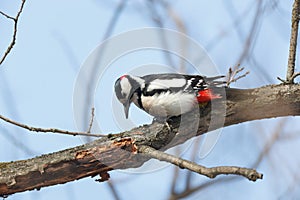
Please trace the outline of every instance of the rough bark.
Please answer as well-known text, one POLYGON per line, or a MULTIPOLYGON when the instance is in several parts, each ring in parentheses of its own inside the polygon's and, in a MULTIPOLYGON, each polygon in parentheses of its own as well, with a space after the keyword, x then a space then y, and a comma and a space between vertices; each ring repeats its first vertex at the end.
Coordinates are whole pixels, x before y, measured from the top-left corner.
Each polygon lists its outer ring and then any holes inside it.
POLYGON ((111 170, 118 169, 135 168, 140 166, 149 159, 137 153, 139 146, 146 145, 157 149, 164 150, 182 143, 193 137, 206 133, 208 131, 248 121, 275 117, 300 115, 300 85, 296 84, 290 85, 271 85, 259 88, 242 90, 234 89, 226 89, 226 95, 221 99, 215 101, 211 104, 203 106, 200 112, 189 113, 181 118, 175 118, 170 122, 171 130, 163 124, 155 123, 149 125, 145 125, 123 133, 111 135, 94 141, 90 143, 61 151, 25 160, 16 161, 7 163, 0 163, 0 195, 3 196, 28 190, 38 189, 42 187, 64 183, 86 177, 100 175, 102 181, 107 180, 109 176, 107 172, 111 170))

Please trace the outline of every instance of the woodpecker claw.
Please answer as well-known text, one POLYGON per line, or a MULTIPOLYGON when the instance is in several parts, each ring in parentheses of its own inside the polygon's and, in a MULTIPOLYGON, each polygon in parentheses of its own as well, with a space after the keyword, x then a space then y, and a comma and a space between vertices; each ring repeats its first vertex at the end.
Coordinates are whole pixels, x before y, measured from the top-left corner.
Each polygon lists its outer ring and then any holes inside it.
POLYGON ((172 129, 167 120, 165 123, 166 128, 167 127, 170 133, 171 131, 172 133, 172 129))
POLYGON ((169 132, 172 132, 172 128, 170 124, 172 121, 172 119, 171 118, 159 117, 154 117, 152 123, 159 123, 163 124, 168 128, 169 132))

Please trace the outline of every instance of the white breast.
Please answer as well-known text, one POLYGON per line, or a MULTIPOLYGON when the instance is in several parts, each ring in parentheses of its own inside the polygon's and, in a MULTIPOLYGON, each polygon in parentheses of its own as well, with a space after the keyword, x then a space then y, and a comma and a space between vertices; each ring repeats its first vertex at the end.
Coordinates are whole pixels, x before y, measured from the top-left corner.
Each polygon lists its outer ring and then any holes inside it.
POLYGON ((147 112, 151 115, 159 117, 164 117, 177 116, 190 111, 194 108, 197 103, 195 96, 192 94, 185 93, 181 92, 176 93, 172 93, 168 91, 168 92, 163 93, 154 95, 155 96, 141 96, 141 100, 144 108, 146 112, 147 112))

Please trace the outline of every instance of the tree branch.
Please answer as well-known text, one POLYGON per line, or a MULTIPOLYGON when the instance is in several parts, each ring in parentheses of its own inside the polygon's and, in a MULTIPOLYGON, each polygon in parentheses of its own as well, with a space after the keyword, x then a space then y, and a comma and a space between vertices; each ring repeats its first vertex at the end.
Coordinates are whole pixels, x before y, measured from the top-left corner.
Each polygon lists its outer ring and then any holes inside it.
POLYGON ((293 6, 292 12, 291 27, 291 34, 290 41, 289 54, 287 71, 286 80, 283 82, 287 83, 291 83, 290 84, 294 83, 294 79, 300 74, 295 74, 295 66, 296 54, 297 46, 298 30, 300 10, 300 0, 295 0, 293 6))
POLYGON ((91 133, 92 125, 93 127, 94 117, 94 113, 95 109, 96 108, 92 107, 91 112, 91 117, 89 125, 87 132, 87 133, 91 133))
POLYGON ((16 42, 17 33, 18 23, 19 18, 23 10, 26 0, 22 0, 22 2, 19 10, 15 18, 8 15, 1 11, 0 14, 4 16, 9 19, 13 20, 14 22, 14 26, 12 40, 6 50, 4 54, 0 60, 0 65, 2 64, 14 46, 16 42))
POLYGON ((258 179, 262 179, 263 175, 255 170, 253 169, 244 168, 233 166, 224 166, 208 168, 205 167, 197 164, 197 163, 180 158, 160 151, 148 146, 143 145, 145 146, 142 146, 138 147, 138 152, 142 153, 147 156, 157 159, 161 161, 165 161, 169 163, 171 163, 183 169, 187 169, 210 178, 214 178, 219 175, 224 174, 226 175, 231 174, 240 175, 245 177, 252 181, 256 181, 258 179))
POLYGON ((29 126, 25 124, 20 123, 10 119, 1 115, 0 114, 0 119, 14 125, 19 127, 22 128, 26 129, 30 131, 36 132, 40 132, 47 133, 47 132, 63 134, 77 136, 77 135, 93 137, 104 137, 108 135, 96 134, 92 134, 89 132, 76 132, 65 130, 54 128, 42 128, 29 126))
POLYGON ((226 86, 229 87, 231 83, 236 82, 240 79, 245 77, 251 72, 247 71, 241 75, 237 76, 240 73, 244 70, 244 67, 241 67, 240 69, 240 65, 238 65, 233 68, 233 69, 230 67, 227 74, 226 79, 227 79, 226 82, 226 86))
MULTIPOLYGON (((209 113, 200 117, 192 113, 182 116, 186 121, 182 124, 178 118, 173 120, 170 124, 172 132, 164 124, 154 123, 149 125, 145 125, 119 134, 111 134, 87 144, 26 160, 17 161, 6 163, 0 163, 0 195, 4 196, 15 193, 68 182, 82 178, 102 174, 106 174, 109 170, 135 168, 140 166, 150 158, 138 153, 138 147, 145 145, 155 149, 163 151, 176 145, 184 143, 191 138, 205 133, 209 130, 214 130, 222 127, 222 124, 211 121, 213 115, 225 115, 218 109, 213 109, 208 112, 209 108, 204 108, 201 114, 209 113), (194 127, 195 119, 199 122, 196 131, 191 127, 194 127)), ((300 116, 300 84, 289 84, 287 85, 271 85, 259 88, 242 90, 229 88, 226 88, 226 98, 216 100, 216 104, 226 104, 225 122, 223 126, 228 126, 248 121, 269 118, 285 116, 300 116)))

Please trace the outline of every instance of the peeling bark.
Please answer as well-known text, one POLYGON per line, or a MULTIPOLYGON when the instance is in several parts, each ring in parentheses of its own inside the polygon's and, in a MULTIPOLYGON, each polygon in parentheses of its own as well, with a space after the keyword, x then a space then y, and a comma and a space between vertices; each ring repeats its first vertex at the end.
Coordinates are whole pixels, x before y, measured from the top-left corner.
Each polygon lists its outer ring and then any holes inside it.
POLYGON ((149 125, 145 125, 122 133, 110 135, 87 144, 26 160, 17 161, 6 163, 0 163, 0 196, 6 196, 7 195, 57 184, 61 184, 90 176, 100 175, 100 181, 105 181, 109 176, 106 172, 116 169, 137 168, 149 159, 137 153, 137 149, 139 145, 146 145, 157 149, 164 150, 182 143, 193 137, 206 133, 208 131, 248 121, 275 117, 300 115, 300 85, 296 84, 291 85, 272 85, 254 89, 239 90, 237 89, 226 89, 226 94, 223 99, 217 100, 201 109, 200 117, 198 112, 188 114, 179 118, 174 118, 170 124, 171 130, 163 124, 155 123, 149 125), (224 116, 225 121, 219 120, 220 116, 224 116))

